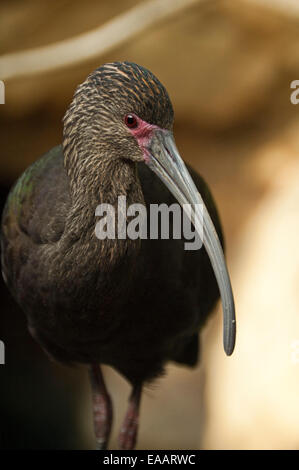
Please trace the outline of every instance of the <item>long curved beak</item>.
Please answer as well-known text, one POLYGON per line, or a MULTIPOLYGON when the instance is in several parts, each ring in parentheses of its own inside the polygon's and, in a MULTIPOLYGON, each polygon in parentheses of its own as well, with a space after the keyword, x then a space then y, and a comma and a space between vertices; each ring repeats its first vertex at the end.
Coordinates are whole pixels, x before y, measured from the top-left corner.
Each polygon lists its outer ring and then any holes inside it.
POLYGON ((234 301, 230 279, 223 252, 216 230, 202 198, 197 189, 177 149, 174 139, 173 134, 169 131, 159 129, 154 131, 147 147, 147 151, 149 156, 146 162, 152 171, 154 171, 176 198, 181 206, 187 205, 191 206, 191 211, 186 212, 202 240, 209 257, 218 285, 222 301, 223 313, 223 339, 224 349, 227 355, 231 355, 235 345, 236 329, 235 310, 234 301), (199 213, 195 209, 197 204, 202 206, 202 219, 199 218, 199 213))

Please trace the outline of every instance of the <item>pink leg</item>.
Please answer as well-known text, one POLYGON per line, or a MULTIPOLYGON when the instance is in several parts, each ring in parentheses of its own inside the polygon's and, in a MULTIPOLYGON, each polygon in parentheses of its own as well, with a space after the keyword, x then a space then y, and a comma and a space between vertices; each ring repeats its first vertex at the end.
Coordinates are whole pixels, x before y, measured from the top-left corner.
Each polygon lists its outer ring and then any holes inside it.
POLYGON ((125 450, 130 450, 134 449, 136 442, 137 438, 138 426, 139 414, 140 402, 141 398, 142 386, 135 386, 132 392, 129 400, 129 404, 125 418, 119 435, 119 443, 120 449, 125 450))
POLYGON ((90 366, 90 377, 92 389, 92 396, 93 414, 94 428, 98 451, 107 449, 109 439, 112 425, 112 405, 111 400, 105 385, 101 369, 98 365, 94 364, 90 366))

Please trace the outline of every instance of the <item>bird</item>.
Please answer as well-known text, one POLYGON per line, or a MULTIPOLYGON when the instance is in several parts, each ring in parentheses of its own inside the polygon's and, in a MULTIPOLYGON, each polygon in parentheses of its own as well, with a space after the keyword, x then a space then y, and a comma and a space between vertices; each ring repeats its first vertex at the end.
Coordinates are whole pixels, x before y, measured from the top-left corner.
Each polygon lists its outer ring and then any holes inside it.
MULTIPOLYGON (((211 193, 203 178, 183 161, 176 146, 173 133, 174 113, 168 92, 155 75, 143 66, 126 61, 105 63, 93 71, 77 89, 63 119, 63 143, 51 149, 25 170, 9 193, 2 216, 1 229, 1 260, 3 277, 13 297, 25 313, 30 333, 50 358, 66 365, 85 364, 89 371, 92 395, 92 413, 97 449, 107 449, 113 421, 113 406, 102 372, 102 365, 112 366, 132 385, 127 409, 118 439, 120 449, 133 449, 137 441, 142 390, 164 373, 169 361, 192 367, 197 364, 200 349, 199 333, 221 295, 223 310, 223 340, 226 354, 231 355, 234 349, 236 332, 235 308, 231 284, 223 252, 223 234, 217 209, 211 193), (184 214, 184 205, 190 205, 189 219, 199 235, 202 226, 202 247, 197 250, 185 250, 184 237, 97 237, 97 208, 105 204, 120 212, 118 202, 120 197, 125 197, 127 206, 134 205, 146 207, 148 220, 151 205, 178 204, 184 214), (202 221, 195 208, 198 204, 202 209, 202 221)), ((133 218, 125 213, 125 223, 133 218)))

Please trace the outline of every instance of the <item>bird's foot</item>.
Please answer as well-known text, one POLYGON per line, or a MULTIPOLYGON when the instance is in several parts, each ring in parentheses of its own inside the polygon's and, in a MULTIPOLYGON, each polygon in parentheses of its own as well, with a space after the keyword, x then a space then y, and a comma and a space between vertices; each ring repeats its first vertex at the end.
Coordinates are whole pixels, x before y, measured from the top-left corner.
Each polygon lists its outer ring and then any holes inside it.
POLYGON ((105 395, 107 396, 93 394, 93 410, 94 428, 97 445, 97 450, 103 450, 107 449, 109 439, 111 430, 112 418, 112 404, 109 395, 105 395))
POLYGON ((131 450, 135 448, 137 437, 138 430, 139 412, 141 393, 141 386, 136 386, 133 390, 131 395, 127 412, 120 432, 118 442, 121 450, 131 450))
POLYGON ((92 365, 90 371, 92 390, 93 419, 94 423, 94 429, 97 446, 97 450, 103 450, 107 449, 109 439, 111 431, 113 414, 112 409, 112 403, 104 382, 100 367, 96 365, 92 365))

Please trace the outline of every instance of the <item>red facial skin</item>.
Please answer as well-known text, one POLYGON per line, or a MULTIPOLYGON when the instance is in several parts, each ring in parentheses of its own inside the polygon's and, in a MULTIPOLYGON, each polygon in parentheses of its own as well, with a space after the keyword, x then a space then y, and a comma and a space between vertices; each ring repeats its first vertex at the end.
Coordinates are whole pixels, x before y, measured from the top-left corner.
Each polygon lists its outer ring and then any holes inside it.
POLYGON ((127 126, 128 129, 135 138, 137 140, 138 144, 141 149, 143 153, 145 163, 149 163, 150 156, 149 152, 147 148, 150 140, 155 130, 161 129, 157 126, 149 123, 143 120, 131 112, 130 115, 136 119, 137 123, 136 127, 132 128, 127 126))

